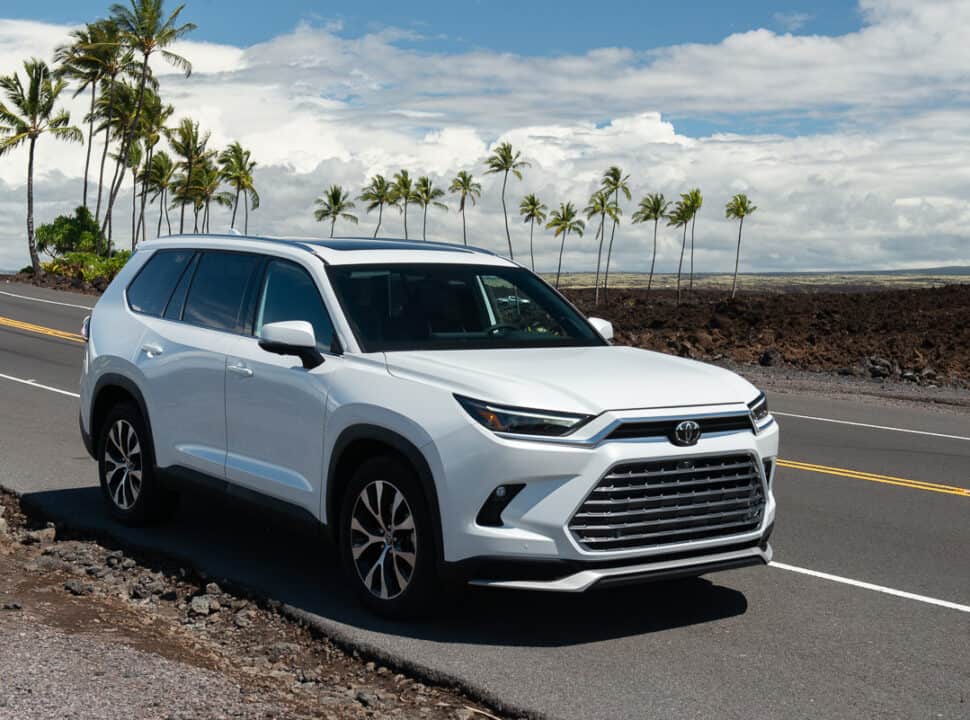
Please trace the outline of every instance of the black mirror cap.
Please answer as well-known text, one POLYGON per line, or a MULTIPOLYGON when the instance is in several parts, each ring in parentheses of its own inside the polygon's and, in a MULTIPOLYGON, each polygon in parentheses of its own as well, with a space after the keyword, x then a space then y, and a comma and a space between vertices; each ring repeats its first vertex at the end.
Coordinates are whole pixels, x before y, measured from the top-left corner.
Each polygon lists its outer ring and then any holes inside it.
POLYGON ((287 344, 260 339, 258 342, 260 348, 268 352, 280 355, 292 355, 300 358, 304 369, 310 370, 321 365, 324 361, 324 357, 316 348, 300 347, 287 344))

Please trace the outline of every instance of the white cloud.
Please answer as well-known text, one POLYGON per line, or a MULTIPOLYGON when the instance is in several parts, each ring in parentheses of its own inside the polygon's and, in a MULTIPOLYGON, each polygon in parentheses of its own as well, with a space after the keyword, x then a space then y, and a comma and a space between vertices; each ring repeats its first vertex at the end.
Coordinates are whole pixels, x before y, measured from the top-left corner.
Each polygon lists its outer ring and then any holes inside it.
MULTIPOLYGON (((165 99, 212 131, 216 146, 237 139, 253 150, 263 206, 251 215, 251 230, 273 234, 319 234, 324 230, 312 220, 312 201, 333 181, 359 188, 372 173, 392 174, 403 166, 445 187, 456 170, 470 168, 484 185, 483 200, 468 212, 470 241, 498 250, 505 246, 500 200, 501 178, 482 175, 484 156, 498 140, 509 139, 532 164, 523 181, 509 180, 509 207, 514 217, 522 194, 535 191, 553 208, 566 199, 582 207, 606 166, 618 164, 631 174, 635 196, 658 190, 670 197, 698 185, 707 197, 697 225, 697 265, 702 271, 731 268, 736 227, 723 218, 723 204, 736 192, 748 192, 760 209, 745 226, 744 266, 751 269, 806 269, 970 263, 970 177, 966 173, 970 135, 963 112, 970 90, 970 66, 962 30, 970 21, 970 3, 926 1, 915 6, 902 0, 865 0, 859 5, 866 24, 860 31, 837 37, 779 35, 766 30, 737 33, 716 44, 690 44, 645 51, 608 47, 581 55, 539 58, 479 51, 452 55, 401 48, 396 30, 347 39, 338 26, 300 25, 289 34, 246 48, 188 42, 177 48, 194 62, 189 80, 167 68, 161 78, 165 99), (735 131, 689 138, 682 122, 669 117, 722 120, 735 131), (780 127, 783 120, 806 129, 796 136, 743 132, 748 117, 780 127)), ((39 222, 70 209, 79 200, 82 150, 44 140, 38 152, 39 222)), ((23 264, 23 184, 25 157, 16 153, 0 160, 0 268, 23 264)), ((25 54, 48 55, 69 28, 0 20, 0 73, 10 72, 25 54)), ((614 255, 622 269, 645 269, 650 228, 628 225, 633 207, 627 204, 614 255)), ((567 246, 566 267, 585 270, 594 263, 594 227, 567 246)), ((452 206, 450 212, 430 211, 428 234, 436 239, 460 239, 460 221, 452 206)), ((659 264, 665 271, 675 267, 679 246, 673 230, 663 229, 659 264)), ((558 246, 546 231, 537 234, 537 259, 545 268, 554 267, 558 246)), ((518 252, 527 249, 528 230, 511 217, 518 252)), ((394 211, 384 217, 388 233, 402 232, 394 211)), ((374 220, 362 214, 359 234, 370 234, 374 220)), ((69 103, 76 119, 84 113, 84 97, 69 103)), ((408 219, 412 232, 421 225, 417 213, 408 219)))

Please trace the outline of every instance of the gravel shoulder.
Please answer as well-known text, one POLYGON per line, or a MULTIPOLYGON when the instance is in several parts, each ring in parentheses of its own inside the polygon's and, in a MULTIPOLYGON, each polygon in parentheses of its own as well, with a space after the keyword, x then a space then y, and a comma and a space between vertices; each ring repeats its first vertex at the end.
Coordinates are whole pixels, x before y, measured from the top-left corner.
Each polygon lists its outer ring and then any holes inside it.
POLYGON ((280 604, 234 594, 163 561, 135 557, 84 539, 61 537, 54 526, 35 526, 21 511, 14 495, 0 494, 0 720, 27 720, 68 717, 76 720, 119 717, 134 718, 422 718, 448 720, 498 717, 452 689, 429 686, 343 650, 280 613, 280 604))

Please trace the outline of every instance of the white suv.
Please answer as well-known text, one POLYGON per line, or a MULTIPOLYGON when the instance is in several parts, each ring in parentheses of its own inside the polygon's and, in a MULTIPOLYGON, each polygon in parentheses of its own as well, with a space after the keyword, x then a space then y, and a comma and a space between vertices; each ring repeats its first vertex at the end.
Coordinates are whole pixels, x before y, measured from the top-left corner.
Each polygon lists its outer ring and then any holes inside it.
POLYGON ((166 512, 182 482, 203 483, 308 518, 333 536, 351 582, 366 605, 385 614, 404 615, 423 608, 444 578, 497 587, 576 592, 609 584, 699 574, 769 561, 775 507, 771 484, 779 434, 763 393, 726 369, 610 343, 612 328, 607 321, 586 318, 533 272, 490 253, 456 245, 390 240, 343 239, 315 241, 213 236, 181 236, 144 243, 106 291, 84 326, 88 341, 81 383, 81 431, 90 454, 98 461, 101 487, 115 517, 138 524, 166 512))

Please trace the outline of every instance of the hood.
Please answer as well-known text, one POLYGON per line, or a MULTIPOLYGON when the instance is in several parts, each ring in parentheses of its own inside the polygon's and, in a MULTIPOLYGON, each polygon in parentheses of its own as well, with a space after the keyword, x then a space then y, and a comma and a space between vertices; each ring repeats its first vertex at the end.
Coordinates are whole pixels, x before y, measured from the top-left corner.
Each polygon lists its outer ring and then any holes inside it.
POLYGON ((630 347, 598 346, 591 347, 385 352, 388 371, 393 375, 439 386, 470 397, 499 404, 595 415, 608 410, 642 409, 751 402, 758 392, 752 385, 732 372, 699 362, 630 347))

